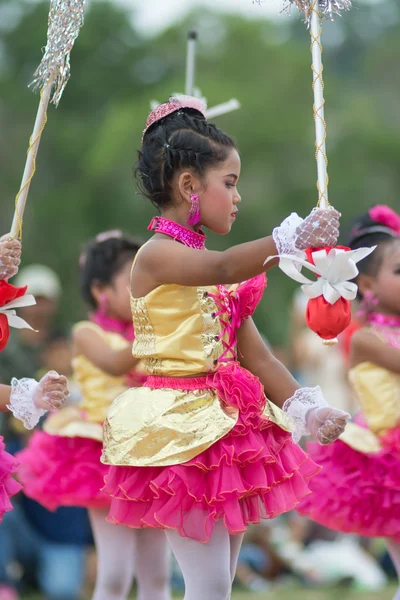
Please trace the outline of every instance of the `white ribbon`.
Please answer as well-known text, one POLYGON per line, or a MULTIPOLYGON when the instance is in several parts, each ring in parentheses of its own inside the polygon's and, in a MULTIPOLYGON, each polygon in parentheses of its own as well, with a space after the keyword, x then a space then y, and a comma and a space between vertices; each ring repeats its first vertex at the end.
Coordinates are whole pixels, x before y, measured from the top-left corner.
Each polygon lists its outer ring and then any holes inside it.
POLYGON ((333 305, 341 297, 350 300, 355 300, 357 293, 357 285, 351 281, 359 274, 356 263, 368 256, 375 250, 376 246, 369 248, 360 248, 355 250, 347 251, 340 249, 331 249, 328 254, 325 250, 314 251, 312 256, 315 266, 297 256, 284 254, 268 258, 264 264, 273 259, 279 258, 279 267, 289 277, 302 284, 302 289, 306 296, 311 299, 322 295, 329 304, 333 305), (297 269, 296 264, 306 268, 318 276, 316 281, 307 278, 297 269))
POLYGON ((36 332, 25 320, 17 316, 14 309, 24 307, 36 305, 36 301, 33 295, 28 294, 14 300, 8 303, 4 306, 0 308, 0 314, 5 315, 8 321, 10 327, 13 327, 19 329, 29 329, 36 332))

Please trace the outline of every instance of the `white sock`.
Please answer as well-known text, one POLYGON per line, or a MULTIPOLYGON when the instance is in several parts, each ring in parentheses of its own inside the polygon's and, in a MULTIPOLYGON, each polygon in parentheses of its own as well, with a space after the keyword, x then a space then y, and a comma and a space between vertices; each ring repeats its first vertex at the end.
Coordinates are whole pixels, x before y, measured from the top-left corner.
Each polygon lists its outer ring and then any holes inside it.
POLYGON ((210 541, 204 544, 189 538, 180 537, 176 530, 166 530, 166 535, 182 572, 185 583, 185 593, 184 600, 229 600, 231 592, 230 538, 228 531, 221 520, 216 523, 210 541))

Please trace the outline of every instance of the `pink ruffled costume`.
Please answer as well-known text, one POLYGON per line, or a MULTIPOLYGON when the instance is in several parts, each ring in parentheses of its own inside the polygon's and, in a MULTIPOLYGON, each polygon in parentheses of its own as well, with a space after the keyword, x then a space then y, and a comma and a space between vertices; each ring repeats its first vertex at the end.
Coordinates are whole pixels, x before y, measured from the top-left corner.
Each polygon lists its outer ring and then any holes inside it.
MULTIPOLYGON (((108 409, 113 399, 128 387, 128 383, 122 378, 109 376, 94 365, 84 356, 78 355, 73 360, 74 378, 82 394, 82 399, 79 406, 68 406, 47 419, 44 425, 44 431, 38 431, 33 434, 26 449, 18 454, 20 464, 19 475, 24 487, 24 493, 50 510, 54 510, 61 506, 77 506, 89 508, 107 508, 110 500, 101 490, 108 467, 100 462, 103 434, 103 423, 108 409)), ((132 341, 133 337, 132 325, 128 330, 119 326, 121 322, 102 318, 98 324, 91 322, 78 323, 75 327, 94 329, 113 350, 120 350, 132 341)), ((136 385, 140 385, 141 380, 139 375, 131 374, 136 385)))
POLYGON ((18 471, 18 461, 6 451, 3 437, 0 435, 0 524, 5 513, 11 511, 13 507, 10 501, 10 498, 19 492, 23 488, 12 476, 18 471))
MULTIPOLYGON (((371 537, 388 537, 400 540, 400 376, 369 362, 363 362, 349 371, 349 378, 364 413, 353 423, 349 424, 341 438, 329 446, 320 446, 311 442, 306 446, 310 456, 322 466, 322 472, 309 484, 314 493, 300 503, 299 511, 325 526, 342 532, 371 537)), ((400 349, 400 319, 389 319, 383 315, 373 314, 370 318, 370 331, 392 346, 400 349)))
POLYGON ((112 404, 105 422, 103 460, 110 468, 103 491, 112 497, 108 521, 136 528, 174 528, 182 535, 205 543, 209 540, 216 521, 222 519, 231 534, 243 533, 249 524, 274 517, 293 508, 310 492, 308 482, 320 469, 292 440, 289 423, 284 413, 266 399, 260 380, 238 363, 236 351, 236 331, 244 321, 252 315, 263 294, 267 280, 263 275, 231 287, 184 287, 177 285, 162 285, 142 298, 130 299, 136 336, 133 348, 134 355, 141 358, 149 376, 143 388, 127 390, 112 404))

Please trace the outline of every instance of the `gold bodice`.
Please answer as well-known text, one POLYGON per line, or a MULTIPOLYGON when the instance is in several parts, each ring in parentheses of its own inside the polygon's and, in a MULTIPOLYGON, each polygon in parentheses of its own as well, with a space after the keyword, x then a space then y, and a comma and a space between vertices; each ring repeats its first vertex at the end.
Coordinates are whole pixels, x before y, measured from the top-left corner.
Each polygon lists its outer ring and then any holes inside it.
MULTIPOLYGON (((159 286, 144 297, 138 299, 131 297, 131 304, 135 334, 135 340, 133 344, 133 355, 142 359, 147 374, 180 377, 210 372, 216 369, 216 362, 224 351, 228 335, 218 316, 221 307, 213 297, 219 294, 218 287, 185 287, 171 284, 159 286)), ((234 288, 230 288, 230 293, 234 295, 234 288)))
MULTIPOLYGON (((83 355, 78 355, 73 358, 72 364, 73 370, 73 377, 79 388, 82 396, 80 403, 76 406, 69 406, 50 416, 44 424, 44 430, 51 434, 69 437, 87 437, 102 440, 102 425, 106 417, 108 410, 114 399, 127 389, 123 378, 111 376, 98 368, 83 355)), ((89 322, 82 322, 75 325, 74 329, 83 328, 90 328, 97 332, 113 350, 121 350, 131 343, 117 333, 106 332, 96 324, 89 322)))
POLYGON ((354 390, 369 428, 371 431, 379 436, 383 434, 388 430, 400 424, 400 376, 393 373, 375 364, 368 362, 364 362, 349 370, 349 380, 354 390))

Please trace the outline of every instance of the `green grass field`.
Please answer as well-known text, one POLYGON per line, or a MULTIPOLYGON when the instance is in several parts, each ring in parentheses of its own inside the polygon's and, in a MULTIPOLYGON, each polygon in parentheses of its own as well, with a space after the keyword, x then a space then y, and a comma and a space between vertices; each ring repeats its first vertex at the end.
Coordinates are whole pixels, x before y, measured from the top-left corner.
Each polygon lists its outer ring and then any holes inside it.
MULTIPOLYGON (((257 594, 255 593, 235 592, 232 596, 232 600, 392 600, 394 594, 395 588, 387 588, 387 590, 373 593, 351 591, 347 589, 339 588, 335 590, 323 591, 316 590, 314 591, 301 589, 281 590, 273 592, 257 594)), ((29 595, 24 597, 27 600, 42 600, 42 597, 29 595)), ((176 595, 176 599, 182 599, 182 595, 176 595)))

